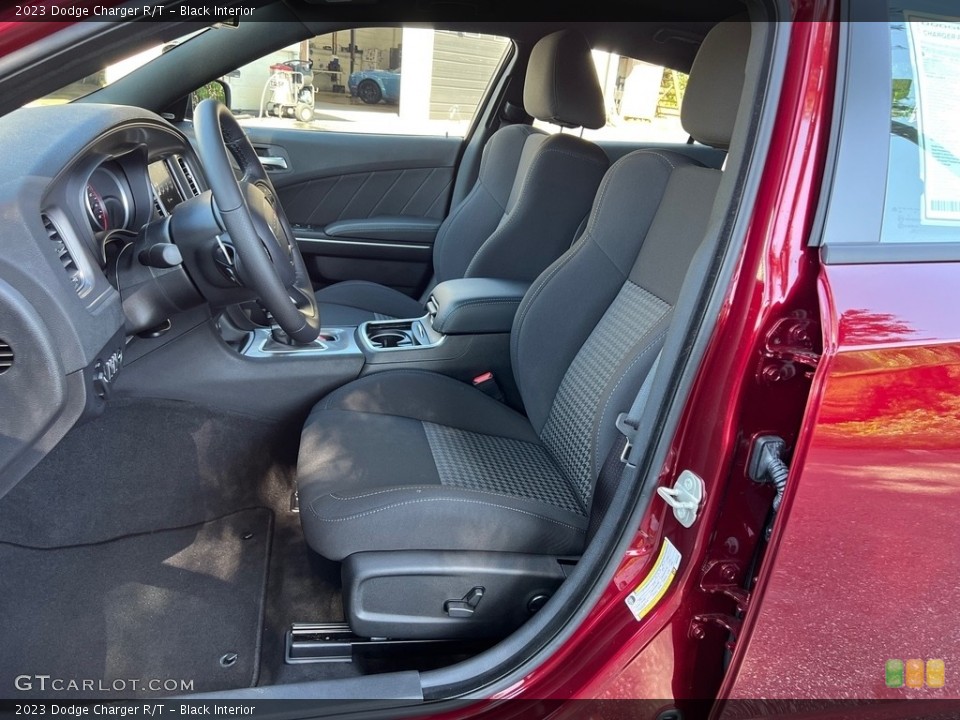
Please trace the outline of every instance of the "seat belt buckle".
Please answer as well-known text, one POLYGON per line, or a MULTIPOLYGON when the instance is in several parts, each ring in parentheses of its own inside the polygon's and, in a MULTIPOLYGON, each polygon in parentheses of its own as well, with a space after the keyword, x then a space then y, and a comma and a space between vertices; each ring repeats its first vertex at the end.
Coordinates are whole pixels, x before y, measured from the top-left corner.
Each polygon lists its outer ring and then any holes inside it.
POLYGON ((488 396, 500 402, 504 402, 504 397, 500 388, 492 372, 488 371, 477 376, 472 379, 472 385, 488 396))

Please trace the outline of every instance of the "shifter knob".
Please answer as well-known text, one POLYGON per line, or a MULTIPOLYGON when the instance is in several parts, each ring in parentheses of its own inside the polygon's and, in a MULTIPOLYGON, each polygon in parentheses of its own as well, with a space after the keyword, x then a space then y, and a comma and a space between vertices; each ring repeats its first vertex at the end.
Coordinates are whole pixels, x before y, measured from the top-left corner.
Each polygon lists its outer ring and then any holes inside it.
POLYGON ((274 341, 279 344, 286 345, 293 345, 295 344, 292 338, 277 324, 273 324, 271 327, 271 334, 274 341))

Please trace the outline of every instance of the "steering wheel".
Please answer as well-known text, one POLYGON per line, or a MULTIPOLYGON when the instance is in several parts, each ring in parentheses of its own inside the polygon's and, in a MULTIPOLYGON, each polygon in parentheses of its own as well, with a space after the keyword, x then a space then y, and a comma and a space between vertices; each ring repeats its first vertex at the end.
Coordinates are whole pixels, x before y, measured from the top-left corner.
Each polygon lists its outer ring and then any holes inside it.
POLYGON ((210 98, 199 103, 193 113, 198 149, 219 215, 235 249, 236 273, 241 282, 255 293, 264 307, 289 337, 300 343, 310 343, 318 337, 320 326, 320 313, 306 268, 291 227, 279 202, 273 185, 248 139, 229 109, 220 101, 210 98), (236 177, 229 156, 235 160, 243 174, 239 181, 236 177))

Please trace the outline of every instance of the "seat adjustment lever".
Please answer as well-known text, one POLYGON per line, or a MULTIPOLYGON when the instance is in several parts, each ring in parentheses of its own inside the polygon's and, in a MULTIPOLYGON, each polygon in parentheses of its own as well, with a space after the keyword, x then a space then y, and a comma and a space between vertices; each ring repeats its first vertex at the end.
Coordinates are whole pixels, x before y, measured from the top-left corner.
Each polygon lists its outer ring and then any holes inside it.
POLYGON ((486 588, 481 586, 477 586, 468 591, 460 600, 447 600, 444 604, 444 610, 451 618, 468 618, 472 616, 483 597, 486 588))

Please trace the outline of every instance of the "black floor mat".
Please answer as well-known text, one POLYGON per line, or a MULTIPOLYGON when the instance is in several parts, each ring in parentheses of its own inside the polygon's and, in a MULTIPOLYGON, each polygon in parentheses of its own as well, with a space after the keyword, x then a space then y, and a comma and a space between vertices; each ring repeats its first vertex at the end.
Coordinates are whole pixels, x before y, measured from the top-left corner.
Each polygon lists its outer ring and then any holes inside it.
POLYGON ((102 416, 75 427, 33 471, 0 500, 0 540, 42 548, 98 542, 125 535, 204 522, 248 507, 288 508, 299 438, 299 425, 277 426, 244 416, 220 412, 181 402, 145 400, 113 402, 102 416))
POLYGON ((0 613, 4 630, 0 650, 0 696, 11 696, 16 675, 48 675, 48 688, 58 678, 63 689, 75 680, 80 691, 41 692, 36 680, 30 697, 59 697, 152 696, 232 689, 257 684, 268 565, 274 513, 263 507, 243 510, 193 526, 127 536, 95 544, 41 549, 0 542, 0 613), (120 692, 102 691, 116 682, 123 685, 120 692), (90 681, 93 692, 84 692, 83 680, 90 681))
MULTIPOLYGON (((306 546, 298 515, 290 512, 301 421, 295 418, 283 425, 181 402, 142 399, 111 402, 103 415, 74 428, 32 472, 0 500, 0 542, 36 548, 53 548, 101 543, 116 538, 203 523, 251 507, 267 507, 275 513, 258 685, 343 675, 349 665, 285 665, 283 639, 292 622, 328 622, 342 620, 339 565, 319 557, 306 546)), ((0 583, 6 590, 3 605, 28 602, 41 595, 29 575, 8 575, 7 566, 14 556, 0 544, 0 583)), ((24 648, 39 635, 22 635, 24 628, 8 625, 0 614, 0 672, 10 669, 5 658, 16 657, 9 644, 24 648)), ((76 576, 62 563, 62 574, 46 588, 43 602, 57 604, 70 617, 69 593, 76 576)), ((193 652, 206 652, 199 638, 185 653, 184 662, 195 663, 193 652)), ((55 562, 53 556, 34 552, 37 563, 55 562)), ((233 671, 234 687, 243 687, 249 681, 233 671)), ((84 663, 77 659, 78 677, 88 677, 84 663)), ((145 569, 140 582, 163 584, 149 575, 145 569)), ((104 665, 93 655, 94 678, 104 665)), ((207 607, 212 614, 222 612, 218 606, 207 607)), ((0 684, 0 698, 7 693, 7 686, 0 684)), ((158 563, 152 571, 167 571, 158 563)))

